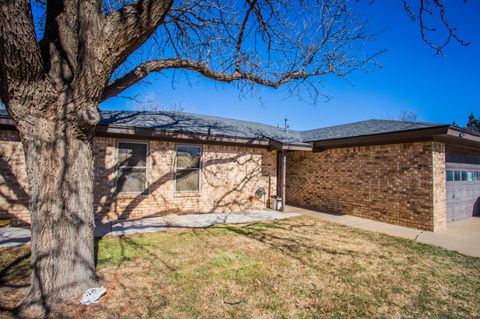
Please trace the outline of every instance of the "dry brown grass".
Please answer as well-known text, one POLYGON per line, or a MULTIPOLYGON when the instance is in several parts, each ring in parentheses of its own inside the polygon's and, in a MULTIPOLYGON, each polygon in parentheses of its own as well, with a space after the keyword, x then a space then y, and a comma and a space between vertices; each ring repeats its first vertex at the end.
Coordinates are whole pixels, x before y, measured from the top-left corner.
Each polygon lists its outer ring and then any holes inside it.
MULTIPOLYGON (((309 217, 300 217, 288 220, 240 225, 225 225, 210 228, 124 237, 110 237, 99 241, 98 272, 104 278, 108 292, 99 305, 89 306, 76 305, 69 308, 65 316, 75 318, 295 318, 370 317, 385 318, 480 317, 480 259, 465 256, 427 245, 323 222, 309 217)), ((21 297, 28 282, 28 248, 1 250, 1 275, 0 288, 2 315, 11 316, 10 310, 21 297)))

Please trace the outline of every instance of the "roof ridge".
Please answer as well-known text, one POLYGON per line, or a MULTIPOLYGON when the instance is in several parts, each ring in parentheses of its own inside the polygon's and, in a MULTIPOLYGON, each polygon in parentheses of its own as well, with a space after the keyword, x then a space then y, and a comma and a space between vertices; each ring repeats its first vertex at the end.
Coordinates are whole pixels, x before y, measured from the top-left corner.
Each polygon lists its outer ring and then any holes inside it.
POLYGON ((436 125, 449 125, 447 124, 434 122, 420 121, 407 121, 403 120, 387 119, 371 119, 366 121, 382 121, 386 122, 403 123, 419 124, 436 125))

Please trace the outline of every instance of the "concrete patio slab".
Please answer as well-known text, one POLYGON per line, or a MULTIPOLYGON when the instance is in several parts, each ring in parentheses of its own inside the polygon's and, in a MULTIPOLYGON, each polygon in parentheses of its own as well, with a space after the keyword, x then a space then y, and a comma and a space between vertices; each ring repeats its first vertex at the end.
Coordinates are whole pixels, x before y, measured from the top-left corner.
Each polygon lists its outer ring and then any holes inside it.
POLYGON ((145 233, 182 228, 201 228, 208 227, 219 224, 231 224, 246 223, 258 221, 279 219, 283 219, 291 217, 299 216, 299 214, 293 213, 284 213, 268 210, 253 211, 240 213, 214 213, 206 214, 184 215, 171 215, 163 217, 149 218, 142 219, 135 221, 130 221, 116 222, 111 225, 111 230, 107 235, 123 235, 137 233, 145 233))
POLYGON ((454 223, 448 224, 447 229, 439 232, 424 231, 395 225, 380 222, 349 215, 339 215, 320 212, 291 206, 287 206, 286 211, 314 217, 339 224, 357 228, 412 240, 441 247, 450 250, 456 251, 469 256, 480 257, 480 218, 476 217, 468 218, 454 223))
POLYGON ((7 227, 3 228, 0 228, 0 247, 13 247, 22 245, 27 244, 30 242, 31 233, 29 228, 25 227, 7 227))
MULTIPOLYGON (((218 213, 202 214, 180 215, 170 215, 163 217, 148 218, 132 221, 120 221, 101 223, 96 224, 95 235, 97 238, 109 235, 117 236, 138 233, 146 233, 164 231, 182 228, 201 228, 208 227, 219 224, 232 224, 245 223, 268 220, 283 219, 298 216, 300 215, 296 213, 285 213, 269 210, 258 210, 235 213, 218 213)), ((10 247, 17 246, 29 243, 30 239, 30 231, 28 228, 14 227, 0 228, 0 247, 10 247)))

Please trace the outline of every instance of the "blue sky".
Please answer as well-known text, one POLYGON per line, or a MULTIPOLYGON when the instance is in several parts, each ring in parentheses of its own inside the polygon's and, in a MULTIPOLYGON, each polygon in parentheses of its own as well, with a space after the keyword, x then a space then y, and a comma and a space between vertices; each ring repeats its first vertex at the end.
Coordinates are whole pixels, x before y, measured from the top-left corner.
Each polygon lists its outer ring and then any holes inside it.
MULTIPOLYGON (((469 114, 473 112, 480 116, 480 20, 480 1, 470 1, 466 8, 458 0, 448 11, 449 20, 458 27, 463 38, 472 43, 466 48, 454 43, 445 49, 445 56, 435 56, 433 51, 421 41, 418 25, 411 22, 402 7, 401 0, 377 0, 371 5, 366 1, 359 5, 364 11, 372 30, 379 33, 378 39, 370 44, 371 48, 388 49, 379 59, 382 68, 368 73, 358 72, 349 76, 348 81, 336 78, 327 78, 319 87, 321 92, 331 97, 329 101, 312 105, 293 96, 289 97, 284 91, 258 87, 256 94, 262 97, 262 104, 258 97, 241 97, 238 90, 232 85, 218 83, 189 73, 190 84, 183 75, 177 75, 172 86, 172 72, 148 76, 148 83, 139 84, 124 92, 123 96, 145 95, 150 98, 156 95, 156 100, 165 107, 177 104, 183 105, 184 111, 247 120, 257 121, 272 125, 283 124, 283 119, 287 118, 292 129, 308 129, 374 118, 385 119, 396 119, 402 110, 408 109, 417 112, 419 120, 442 123, 450 123, 454 120, 460 125, 464 125, 469 114)), ((134 109, 138 107, 133 101, 123 98, 112 98, 101 105, 101 109, 134 109)))

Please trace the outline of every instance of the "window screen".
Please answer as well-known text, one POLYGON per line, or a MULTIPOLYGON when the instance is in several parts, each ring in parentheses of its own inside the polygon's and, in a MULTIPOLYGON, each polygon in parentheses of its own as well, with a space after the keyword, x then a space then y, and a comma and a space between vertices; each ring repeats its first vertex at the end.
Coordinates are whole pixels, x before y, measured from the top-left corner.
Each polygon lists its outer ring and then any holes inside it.
POLYGON ((201 147, 197 146, 189 146, 177 145, 176 149, 175 164, 175 190, 178 192, 194 192, 200 190, 200 173, 201 151, 201 147))
POLYGON ((140 193, 145 191, 146 183, 146 168, 147 148, 147 144, 142 143, 122 142, 117 143, 117 152, 118 156, 117 161, 117 174, 116 191, 119 193, 140 193))

